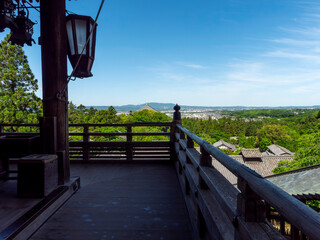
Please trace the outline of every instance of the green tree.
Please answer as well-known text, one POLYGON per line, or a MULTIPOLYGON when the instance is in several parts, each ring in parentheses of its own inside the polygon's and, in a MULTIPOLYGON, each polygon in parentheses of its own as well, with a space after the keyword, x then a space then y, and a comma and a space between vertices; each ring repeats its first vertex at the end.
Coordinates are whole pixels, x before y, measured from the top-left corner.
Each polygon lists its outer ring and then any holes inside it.
POLYGON ((311 165, 320 164, 320 132, 319 132, 315 134, 306 134, 301 136, 298 140, 298 149, 296 153, 295 154, 295 158, 291 161, 280 161, 277 166, 273 171, 275 173, 279 173, 304 167, 311 166, 311 165))
POLYGON ((41 99, 34 94, 38 88, 38 84, 31 70, 26 56, 22 48, 17 45, 12 45, 8 42, 9 36, 8 34, 0 44, 0 122, 9 123, 36 123, 41 113, 41 99))
POLYGON ((261 152, 263 152, 267 150, 268 149, 267 147, 272 144, 270 140, 267 138, 262 138, 259 143, 259 148, 261 152))

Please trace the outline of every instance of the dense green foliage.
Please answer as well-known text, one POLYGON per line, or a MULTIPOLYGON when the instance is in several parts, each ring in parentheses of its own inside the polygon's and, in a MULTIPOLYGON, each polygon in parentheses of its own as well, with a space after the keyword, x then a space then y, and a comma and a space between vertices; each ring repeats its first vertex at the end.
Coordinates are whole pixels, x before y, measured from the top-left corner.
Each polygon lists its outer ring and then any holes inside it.
POLYGON ((37 80, 35 78, 30 68, 22 47, 16 45, 12 45, 8 42, 9 36, 6 36, 4 40, 0 44, 0 122, 11 123, 34 123, 38 121, 38 118, 41 114, 41 99, 37 97, 35 93, 38 88, 37 80))
MULTIPOLYGON (((291 161, 281 161, 278 167, 274 169, 274 173, 278 173, 320 163, 320 111, 313 109, 307 110, 277 110, 275 114, 284 116, 291 115, 287 112, 295 112, 300 114, 293 114, 292 116, 283 118, 262 118, 251 120, 238 117, 234 119, 230 117, 227 117, 216 120, 208 119, 209 120, 187 118, 182 120, 184 126, 188 129, 209 142, 213 143, 221 139, 234 144, 240 148, 260 148, 261 151, 265 151, 267 146, 274 143, 284 147, 295 153, 295 158, 291 161), (285 112, 281 115, 281 111, 285 112)), ((242 111, 244 116, 250 115, 257 116, 263 112, 263 110, 250 110, 248 111, 242 111)), ((229 112, 223 114, 234 115, 234 110, 229 112)), ((269 110, 265 110, 264 116, 268 114, 269 110)))
POLYGON ((293 117, 297 115, 301 116, 299 117, 304 117, 309 116, 314 114, 314 113, 318 111, 314 109, 307 109, 309 110, 301 109, 259 109, 255 110, 247 110, 227 111, 222 111, 221 113, 222 115, 226 115, 230 117, 238 117, 251 119, 256 118, 266 117, 273 118, 282 118, 293 117))
MULTIPOLYGON (((173 120, 165 114, 153 111, 146 110, 134 112, 127 115, 123 114, 118 115, 114 108, 115 107, 110 106, 107 110, 98 110, 92 107, 88 108, 82 105, 77 106, 70 102, 69 107, 69 124, 81 124, 85 123, 96 124, 119 124, 141 122, 170 122, 173 120)), ((126 132, 125 127, 119 126, 108 126, 104 127, 96 126, 92 126, 89 130, 90 132, 113 133, 122 133, 126 132)), ((135 127, 131 130, 134 132, 169 132, 169 127, 146 127, 142 126, 140 127, 135 127)), ((123 138, 120 136, 91 136, 90 140, 99 141, 123 141, 123 138)), ((168 140, 168 137, 164 136, 134 136, 132 140, 137 141, 165 140, 168 140)), ((82 131, 81 127, 70 127, 70 132, 80 132, 82 131)), ((70 139, 75 140, 82 140, 80 136, 74 136, 70 139)))

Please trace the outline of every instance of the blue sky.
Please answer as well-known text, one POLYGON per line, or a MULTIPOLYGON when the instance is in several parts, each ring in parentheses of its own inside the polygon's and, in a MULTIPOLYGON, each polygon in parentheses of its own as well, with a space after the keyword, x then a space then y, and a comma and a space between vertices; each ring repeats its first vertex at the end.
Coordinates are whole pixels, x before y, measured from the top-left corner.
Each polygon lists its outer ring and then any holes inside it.
MULTIPOLYGON (((92 105, 113 105, 136 104, 148 102, 178 103, 182 105, 227 106, 243 105, 248 106, 320 105, 320 4, 315 1, 273 0, 136 0, 106 0, 98 22, 96 57, 92 71, 93 78, 79 79, 69 84, 69 100, 77 104, 92 105)), ((67 0, 67 9, 76 13, 95 17, 100 4, 99 0, 67 0)), ((25 51, 29 59, 31 67, 41 85, 40 46, 24 46, 25 51)), ((39 25, 35 25, 34 39, 39 38, 39 25)), ((31 19, 39 21, 39 14, 34 10, 31 19)), ((41 96, 41 88, 38 95, 41 96)))

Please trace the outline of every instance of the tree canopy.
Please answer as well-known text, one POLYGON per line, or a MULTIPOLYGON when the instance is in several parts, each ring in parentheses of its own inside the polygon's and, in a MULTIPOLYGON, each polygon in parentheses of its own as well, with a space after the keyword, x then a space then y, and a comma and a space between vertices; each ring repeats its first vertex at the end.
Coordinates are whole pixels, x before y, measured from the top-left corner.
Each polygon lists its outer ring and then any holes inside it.
POLYGON ((41 99, 37 97, 35 93, 38 88, 38 84, 32 72, 28 63, 27 57, 21 47, 17 45, 13 45, 8 42, 9 36, 8 34, 0 44, 0 122, 11 123, 34 123, 38 121, 38 118, 41 114, 41 99))

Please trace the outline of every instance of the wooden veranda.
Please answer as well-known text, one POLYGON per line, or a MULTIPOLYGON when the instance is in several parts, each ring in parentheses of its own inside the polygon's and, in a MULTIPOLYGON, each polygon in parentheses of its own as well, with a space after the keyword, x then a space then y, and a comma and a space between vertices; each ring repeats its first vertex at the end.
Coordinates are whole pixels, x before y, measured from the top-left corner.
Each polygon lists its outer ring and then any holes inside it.
MULTIPOLYGON (((319 214, 248 168, 231 158, 183 127, 177 118, 172 123, 139 123, 111 125, 70 125, 78 130, 72 132, 69 136, 79 136, 78 141, 70 141, 71 181, 67 184, 59 185, 53 193, 47 197, 38 199, 18 199, 14 189, 16 185, 14 166, 15 160, 10 159, 9 180, 1 182, 2 206, 1 211, 0 232, 3 239, 63 239, 285 239, 320 239, 320 218, 319 214), (266 218, 266 211, 270 207, 283 217, 290 226, 291 234, 284 237, 266 218), (222 174, 212 167, 212 161, 219 161, 239 179, 237 187, 231 184, 222 174), (138 132, 142 126, 157 128, 156 132, 138 132), (142 136, 161 136, 163 140, 140 140, 142 136), (121 129, 114 132, 107 132, 108 127, 121 129), (8 207, 5 197, 15 204, 8 207), (5 211, 14 211, 15 214, 4 215, 5 211), (200 153, 194 148, 195 144, 200 145, 200 153), (81 186, 79 191, 79 181, 81 186)), ((9 130, 18 126, 0 124, 1 135, 22 135, 9 130)), ((33 131, 39 126, 29 125, 33 131)), ((29 131, 29 135, 38 135, 29 131)), ((26 129, 27 125, 19 126, 26 129)))
POLYGON ((65 0, 40 1, 41 41, 42 66, 43 114, 40 125, 16 125, 0 124, 0 191, 0 239, 169 239, 285 239, 266 218, 266 206, 274 208, 291 226, 290 239, 320 239, 320 219, 319 214, 254 172, 223 153, 182 126, 179 111, 180 107, 175 107, 174 121, 170 123, 150 123, 113 125, 122 129, 115 132, 93 131, 92 128, 107 128, 111 125, 96 125, 84 124, 69 127, 79 128, 81 132, 68 132, 67 45, 65 0), (218 161, 238 178, 237 188, 226 180, 223 175, 213 168, 212 161, 218 161), (132 129, 142 126, 159 127, 160 131, 155 133, 142 133, 132 129), (138 140, 138 136, 164 136, 163 141, 155 140, 138 140), (10 131, 16 127, 26 128, 31 126, 31 132, 20 134, 10 131), (69 141, 70 136, 79 136, 79 141, 69 141), (29 155, 40 150, 46 155, 29 155), (200 146, 200 153, 194 147, 195 143, 200 146), (38 196, 30 197, 30 190, 38 190, 31 193, 38 196), (25 136, 40 135, 32 139, 25 136), (19 160, 17 169, 17 158, 28 156, 19 160), (81 178, 84 185, 80 189, 81 178), (94 139, 99 136, 106 139, 94 139), (37 142, 43 146, 37 148, 37 142), (116 136, 121 139, 111 139, 116 136))

